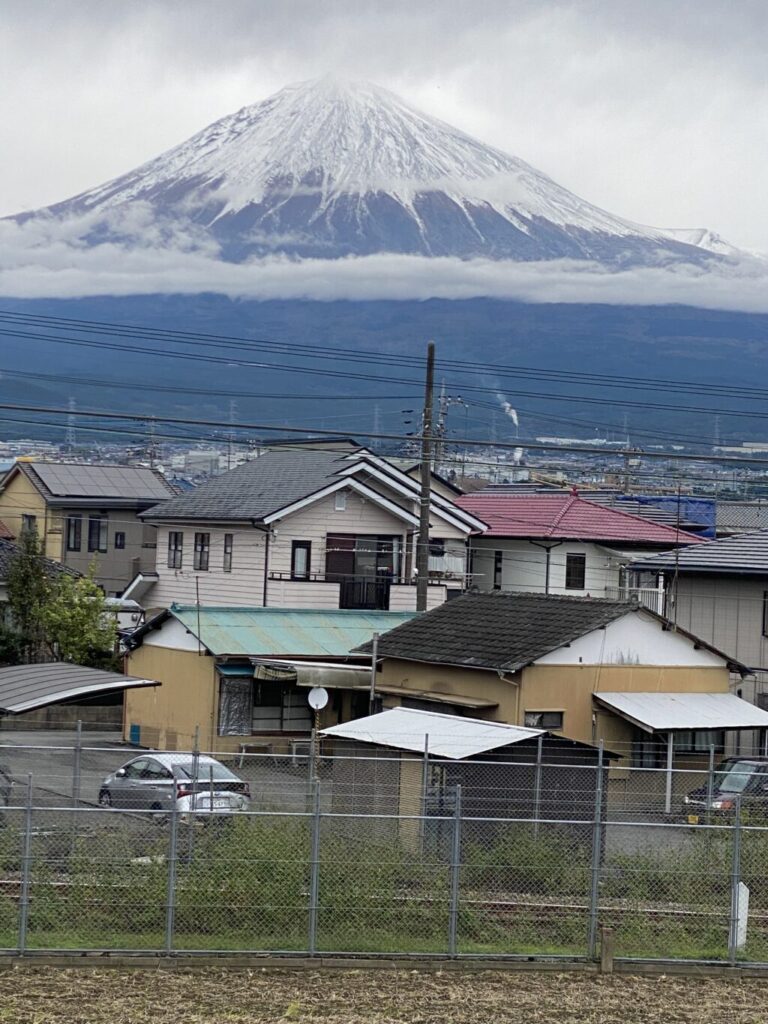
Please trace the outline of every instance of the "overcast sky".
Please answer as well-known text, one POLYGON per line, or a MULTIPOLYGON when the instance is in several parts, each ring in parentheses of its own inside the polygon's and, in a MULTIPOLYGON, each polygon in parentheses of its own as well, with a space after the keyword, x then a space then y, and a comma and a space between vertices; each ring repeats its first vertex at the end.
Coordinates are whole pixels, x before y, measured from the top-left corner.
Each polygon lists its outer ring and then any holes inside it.
POLYGON ((582 197, 621 216, 656 226, 707 226, 737 245, 768 252, 768 75, 765 56, 768 4, 759 0, 523 0, 381 0, 266 0, 2 0, 0 7, 0 127, 3 157, 0 163, 0 215, 49 204, 122 173, 175 144, 218 117, 260 99, 288 83, 333 71, 369 79, 400 93, 406 100, 537 166, 582 197))

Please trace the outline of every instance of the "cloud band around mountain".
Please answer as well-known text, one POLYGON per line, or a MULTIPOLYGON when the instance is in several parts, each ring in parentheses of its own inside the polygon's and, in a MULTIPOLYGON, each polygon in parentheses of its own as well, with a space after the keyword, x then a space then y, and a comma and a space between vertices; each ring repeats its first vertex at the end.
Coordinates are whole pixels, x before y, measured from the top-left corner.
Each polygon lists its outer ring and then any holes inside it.
POLYGON ((611 270, 589 261, 563 259, 531 262, 383 254, 328 260, 290 258, 274 254, 234 264, 220 259, 216 244, 200 231, 172 229, 154 220, 149 209, 135 203, 129 215, 120 211, 109 226, 109 241, 98 241, 98 218, 32 218, 24 222, 0 221, 0 296, 8 298, 76 298, 105 295, 213 293, 257 300, 404 300, 493 298, 541 303, 593 303, 623 305, 685 304, 702 308, 768 313, 768 262, 760 257, 720 258, 702 266, 678 262, 664 266, 611 270))

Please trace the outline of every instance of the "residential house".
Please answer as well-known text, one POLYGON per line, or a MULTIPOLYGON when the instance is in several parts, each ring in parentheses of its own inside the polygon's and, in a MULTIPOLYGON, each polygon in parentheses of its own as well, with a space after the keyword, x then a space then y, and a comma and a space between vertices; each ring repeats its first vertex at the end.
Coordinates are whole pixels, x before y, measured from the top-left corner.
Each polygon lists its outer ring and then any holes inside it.
MULTIPOLYGON (((730 671, 746 675, 747 669, 709 643, 634 602, 502 592, 468 593, 396 628, 378 639, 379 668, 376 685, 384 694, 395 689, 403 706, 462 713, 471 700, 479 717, 518 726, 544 729, 592 746, 602 740, 607 748, 645 767, 659 766, 674 749, 675 757, 699 759, 711 745, 724 750, 725 732, 768 727, 768 715, 730 692, 730 671)), ((370 643, 358 649, 358 653, 371 653, 370 643)))
POLYGON ((159 472, 141 467, 18 460, 0 483, 0 517, 15 537, 26 527, 38 529, 46 556, 84 574, 94 562, 96 566, 96 579, 108 596, 120 596, 130 581, 143 569, 152 569, 155 561, 155 528, 138 517, 142 512, 173 496, 174 491, 159 472))
MULTIPOLYGON (((173 602, 210 605, 407 611, 416 609, 415 554, 419 523, 420 485, 408 475, 352 441, 311 442, 270 447, 261 456, 202 486, 147 511, 142 518, 158 527, 157 561, 153 572, 142 572, 125 594, 149 608, 169 607, 173 602)), ((468 536, 485 525, 436 489, 431 493, 430 514, 429 606, 435 606, 466 587, 468 536)))
MULTIPOLYGON (((456 504, 487 524, 488 529, 471 539, 471 583, 481 591, 508 590, 612 598, 624 597, 626 593, 625 565, 634 555, 705 543, 699 537, 618 509, 604 507, 575 494, 537 494, 531 495, 491 494, 481 491, 455 498, 456 504)), ((653 610, 661 611, 664 595, 654 587, 641 597, 653 610)))
POLYGON ((640 589, 655 587, 666 591, 664 613, 680 627, 687 629, 727 652, 735 659, 749 667, 752 676, 738 683, 742 697, 768 709, 768 532, 758 530, 726 537, 687 549, 639 558, 631 563, 631 584, 640 589))
POLYGON ((126 693, 124 728, 126 741, 164 749, 191 749, 196 735, 202 747, 216 751, 236 751, 242 748, 272 752, 295 751, 297 743, 305 749, 314 721, 307 699, 310 688, 318 683, 331 687, 334 697, 320 717, 322 727, 367 714, 370 709, 370 656, 350 653, 355 647, 413 617, 412 613, 379 611, 173 606, 144 624, 130 637, 125 672, 162 683, 158 690, 126 693))

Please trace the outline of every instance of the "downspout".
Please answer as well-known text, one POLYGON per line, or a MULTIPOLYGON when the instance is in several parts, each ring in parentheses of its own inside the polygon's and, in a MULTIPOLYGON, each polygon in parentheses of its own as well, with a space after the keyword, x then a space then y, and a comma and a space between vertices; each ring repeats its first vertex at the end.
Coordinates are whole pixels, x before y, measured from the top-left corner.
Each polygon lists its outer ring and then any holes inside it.
POLYGON ((263 586, 263 601, 262 606, 267 608, 268 602, 268 569, 269 561, 270 539, 270 531, 268 527, 265 533, 264 569, 263 586))
POLYGON ((549 595, 550 589, 550 576, 551 550, 556 547, 562 545, 563 541, 559 541, 551 544, 542 544, 532 540, 528 540, 530 544, 544 549, 546 553, 545 560, 545 595, 549 595))

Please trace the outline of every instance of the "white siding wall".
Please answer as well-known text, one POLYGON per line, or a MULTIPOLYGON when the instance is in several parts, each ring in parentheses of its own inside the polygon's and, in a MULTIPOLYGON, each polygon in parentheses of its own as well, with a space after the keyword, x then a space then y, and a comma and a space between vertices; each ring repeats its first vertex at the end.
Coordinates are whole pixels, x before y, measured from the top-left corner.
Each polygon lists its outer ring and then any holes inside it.
MULTIPOLYGON (((201 604, 224 606, 259 606, 263 605, 265 542, 265 532, 254 528, 234 528, 219 524, 175 525, 165 524, 158 529, 156 570, 160 578, 145 601, 148 607, 167 607, 174 602, 187 604, 196 602, 198 585, 201 604), (193 570, 195 532, 208 532, 210 536, 209 570, 197 572, 193 570), (168 536, 171 529, 184 533, 183 562, 180 571, 167 567, 168 536), (232 572, 223 572, 224 533, 234 533, 232 572)), ((325 573, 326 538, 329 533, 369 536, 388 535, 401 537, 403 559, 400 571, 406 571, 413 548, 412 526, 380 506, 350 490, 346 490, 346 509, 337 511, 335 495, 331 495, 273 524, 269 545, 267 574, 284 574, 285 579, 267 579, 268 605, 284 607, 338 608, 339 585, 316 581, 290 581, 292 544, 294 540, 311 542, 310 574, 321 576, 325 573)), ((392 590, 392 610, 410 610, 415 607, 415 586, 394 586, 392 590)), ((457 531, 437 520, 433 536, 447 538, 446 550, 461 555, 464 549, 456 537, 457 531)), ((430 608, 445 600, 445 587, 435 586, 429 590, 430 608)))
MULTIPOLYGON (((753 668, 768 668, 768 639, 763 634, 763 598, 768 589, 768 579, 754 579, 734 577, 698 576, 681 574, 677 586, 677 624, 706 640, 736 659, 753 668)), ((667 591, 673 591, 671 573, 667 579, 667 591)), ((672 605, 668 603, 667 614, 673 615, 672 605)))
MULTIPOLYGON (((501 589, 531 592, 545 592, 546 570, 546 550, 524 540, 477 537, 470 542, 474 551, 472 583, 483 591, 492 590, 494 583, 494 563, 495 551, 499 550, 503 552, 501 589)), ((617 587, 619 582, 619 569, 617 560, 598 544, 567 541, 552 548, 550 554, 550 593, 574 596, 604 596, 606 587, 617 587), (586 554, 585 588, 581 590, 565 589, 566 557, 569 553, 586 554)))
MULTIPOLYGON (((416 585, 392 585, 390 592, 390 611, 416 611, 416 585)), ((437 607, 446 601, 446 587, 439 585, 429 585, 427 599, 427 610, 437 607)))
POLYGON ((339 533, 365 535, 399 535, 404 546, 410 526, 383 508, 352 491, 346 489, 346 509, 338 512, 335 507, 335 493, 274 524, 273 538, 270 543, 269 572, 290 573, 292 540, 302 540, 311 542, 311 573, 320 574, 325 572, 326 537, 327 533, 339 533))
POLYGON ((340 584, 336 583, 282 580, 269 579, 268 584, 268 603, 270 607, 325 609, 339 609, 340 584))
POLYGON ((263 602, 265 534, 260 530, 199 524, 199 526, 161 526, 158 531, 157 568, 159 582, 150 592, 146 600, 147 605, 154 607, 167 607, 173 603, 195 603, 197 595, 196 579, 199 583, 199 596, 202 604, 225 606, 261 606, 263 602), (196 532, 210 532, 209 571, 193 571, 194 537, 196 532), (184 533, 182 569, 178 570, 167 567, 168 549, 168 534, 173 529, 184 533), (234 535, 231 573, 223 571, 224 539, 225 532, 234 535))
POLYGON ((698 648, 687 636, 664 629, 659 621, 641 612, 630 612, 602 629, 592 631, 565 646, 538 659, 536 665, 646 665, 701 668, 725 667, 725 660, 704 648, 698 648))

